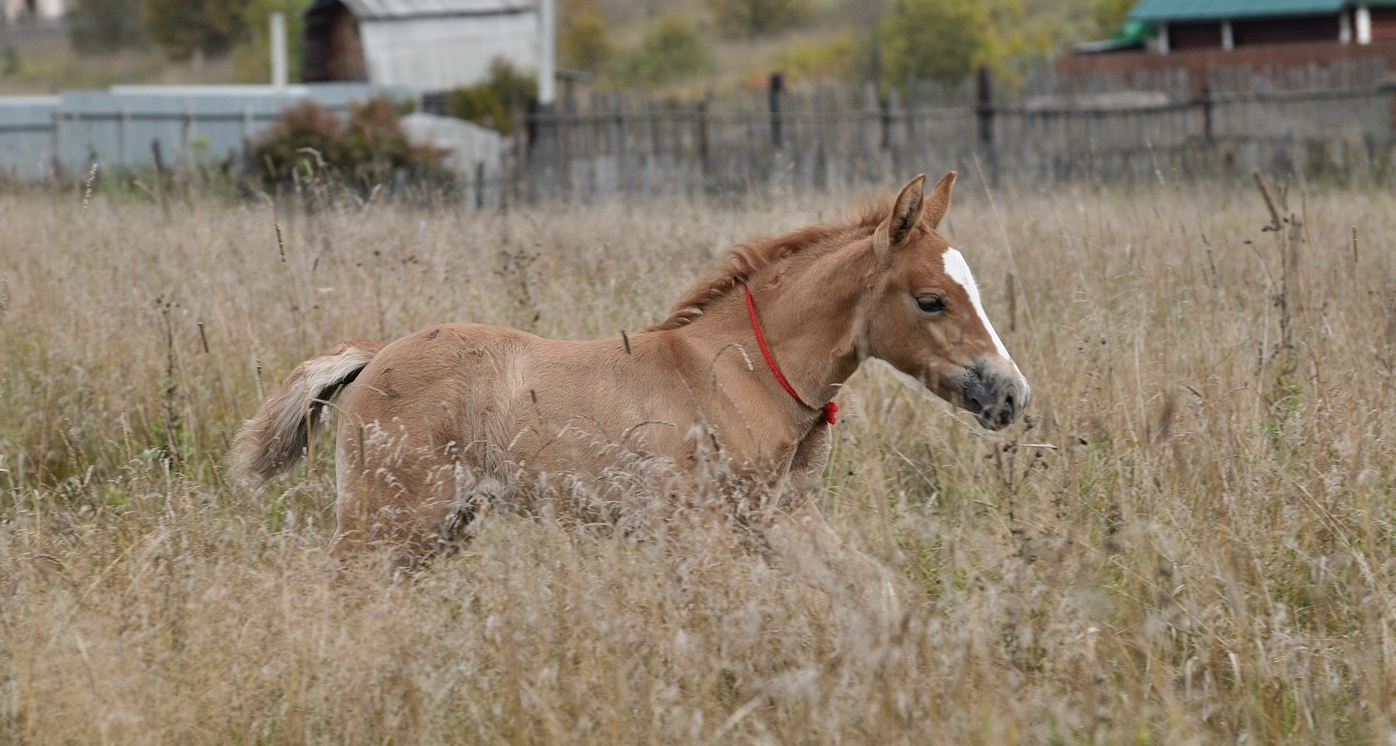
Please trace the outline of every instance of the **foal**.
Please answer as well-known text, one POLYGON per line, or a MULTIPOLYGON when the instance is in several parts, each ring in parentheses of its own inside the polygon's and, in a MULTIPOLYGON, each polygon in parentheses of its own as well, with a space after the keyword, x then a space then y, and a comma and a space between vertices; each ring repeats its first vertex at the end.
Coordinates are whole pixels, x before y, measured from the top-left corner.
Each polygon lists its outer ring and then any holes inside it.
POLYGON ((1030 389, 987 319, 966 260, 935 231, 949 207, 955 173, 951 172, 923 199, 924 175, 907 183, 895 198, 845 223, 817 226, 740 246, 678 302, 665 322, 626 337, 591 341, 553 341, 508 328, 463 324, 436 325, 389 343, 349 341, 299 365, 240 432, 233 454, 234 470, 252 482, 268 479, 301 459, 319 412, 340 396, 336 451, 338 528, 332 553, 345 558, 382 545, 422 553, 462 532, 482 501, 521 500, 520 480, 554 478, 598 486, 637 456, 660 460, 696 488, 702 463, 716 455, 748 493, 762 496, 754 525, 776 556, 815 583, 890 590, 879 564, 840 542, 813 502, 828 457, 837 389, 869 357, 882 359, 942 398, 973 413, 984 428, 1001 429, 1019 419, 1030 389))

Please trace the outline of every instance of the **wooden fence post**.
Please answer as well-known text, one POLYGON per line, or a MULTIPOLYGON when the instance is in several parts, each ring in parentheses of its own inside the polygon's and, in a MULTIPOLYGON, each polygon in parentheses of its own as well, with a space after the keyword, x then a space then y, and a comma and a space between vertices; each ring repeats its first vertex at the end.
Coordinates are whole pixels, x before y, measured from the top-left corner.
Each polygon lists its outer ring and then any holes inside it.
POLYGON ((769 107, 772 145, 776 151, 782 150, 783 144, 781 114, 781 95, 783 91, 783 74, 779 72, 770 74, 769 83, 769 107))
POLYGON ((979 145, 989 166, 989 184, 996 187, 999 181, 998 174, 998 165, 994 141, 994 120, 995 114, 992 91, 992 74, 988 65, 979 65, 977 77, 977 102, 976 111, 979 145))

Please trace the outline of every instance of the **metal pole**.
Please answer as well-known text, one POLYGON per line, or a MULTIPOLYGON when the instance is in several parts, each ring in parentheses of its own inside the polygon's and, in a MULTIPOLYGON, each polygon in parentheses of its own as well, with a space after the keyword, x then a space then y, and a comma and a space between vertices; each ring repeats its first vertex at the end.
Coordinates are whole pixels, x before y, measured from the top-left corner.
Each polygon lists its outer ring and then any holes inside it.
POLYGON ((270 17, 271 65, 272 85, 278 89, 285 89, 288 85, 288 67, 287 44, 286 15, 282 12, 274 12, 270 17))

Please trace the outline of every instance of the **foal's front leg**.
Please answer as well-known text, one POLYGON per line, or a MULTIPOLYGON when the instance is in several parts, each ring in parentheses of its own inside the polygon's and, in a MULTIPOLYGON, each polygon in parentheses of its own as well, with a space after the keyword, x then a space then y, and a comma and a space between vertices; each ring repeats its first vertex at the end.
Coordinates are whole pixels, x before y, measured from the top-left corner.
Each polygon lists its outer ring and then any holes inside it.
POLYGON ((890 617, 899 611, 896 595, 885 569, 877 561, 844 543, 827 523, 815 504, 814 497, 822 486, 822 474, 830 452, 829 425, 819 425, 799 447, 792 461, 788 479, 781 502, 766 531, 767 541, 778 558, 807 582, 826 591, 837 600, 846 600, 858 603, 872 602, 890 617))

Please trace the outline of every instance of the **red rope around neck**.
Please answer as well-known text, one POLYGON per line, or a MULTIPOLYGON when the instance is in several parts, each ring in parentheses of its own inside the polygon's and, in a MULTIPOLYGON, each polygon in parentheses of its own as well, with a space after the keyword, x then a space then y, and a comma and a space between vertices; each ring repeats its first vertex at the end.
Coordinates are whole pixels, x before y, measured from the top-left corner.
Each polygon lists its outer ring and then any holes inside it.
POLYGON ((822 412, 824 424, 832 425, 836 423, 839 407, 835 402, 831 401, 818 408, 807 403, 795 390, 782 374, 767 345, 758 320, 754 303, 749 287, 744 286, 746 301, 750 319, 758 344, 769 367, 782 387, 799 403, 809 409, 817 409, 822 412))

